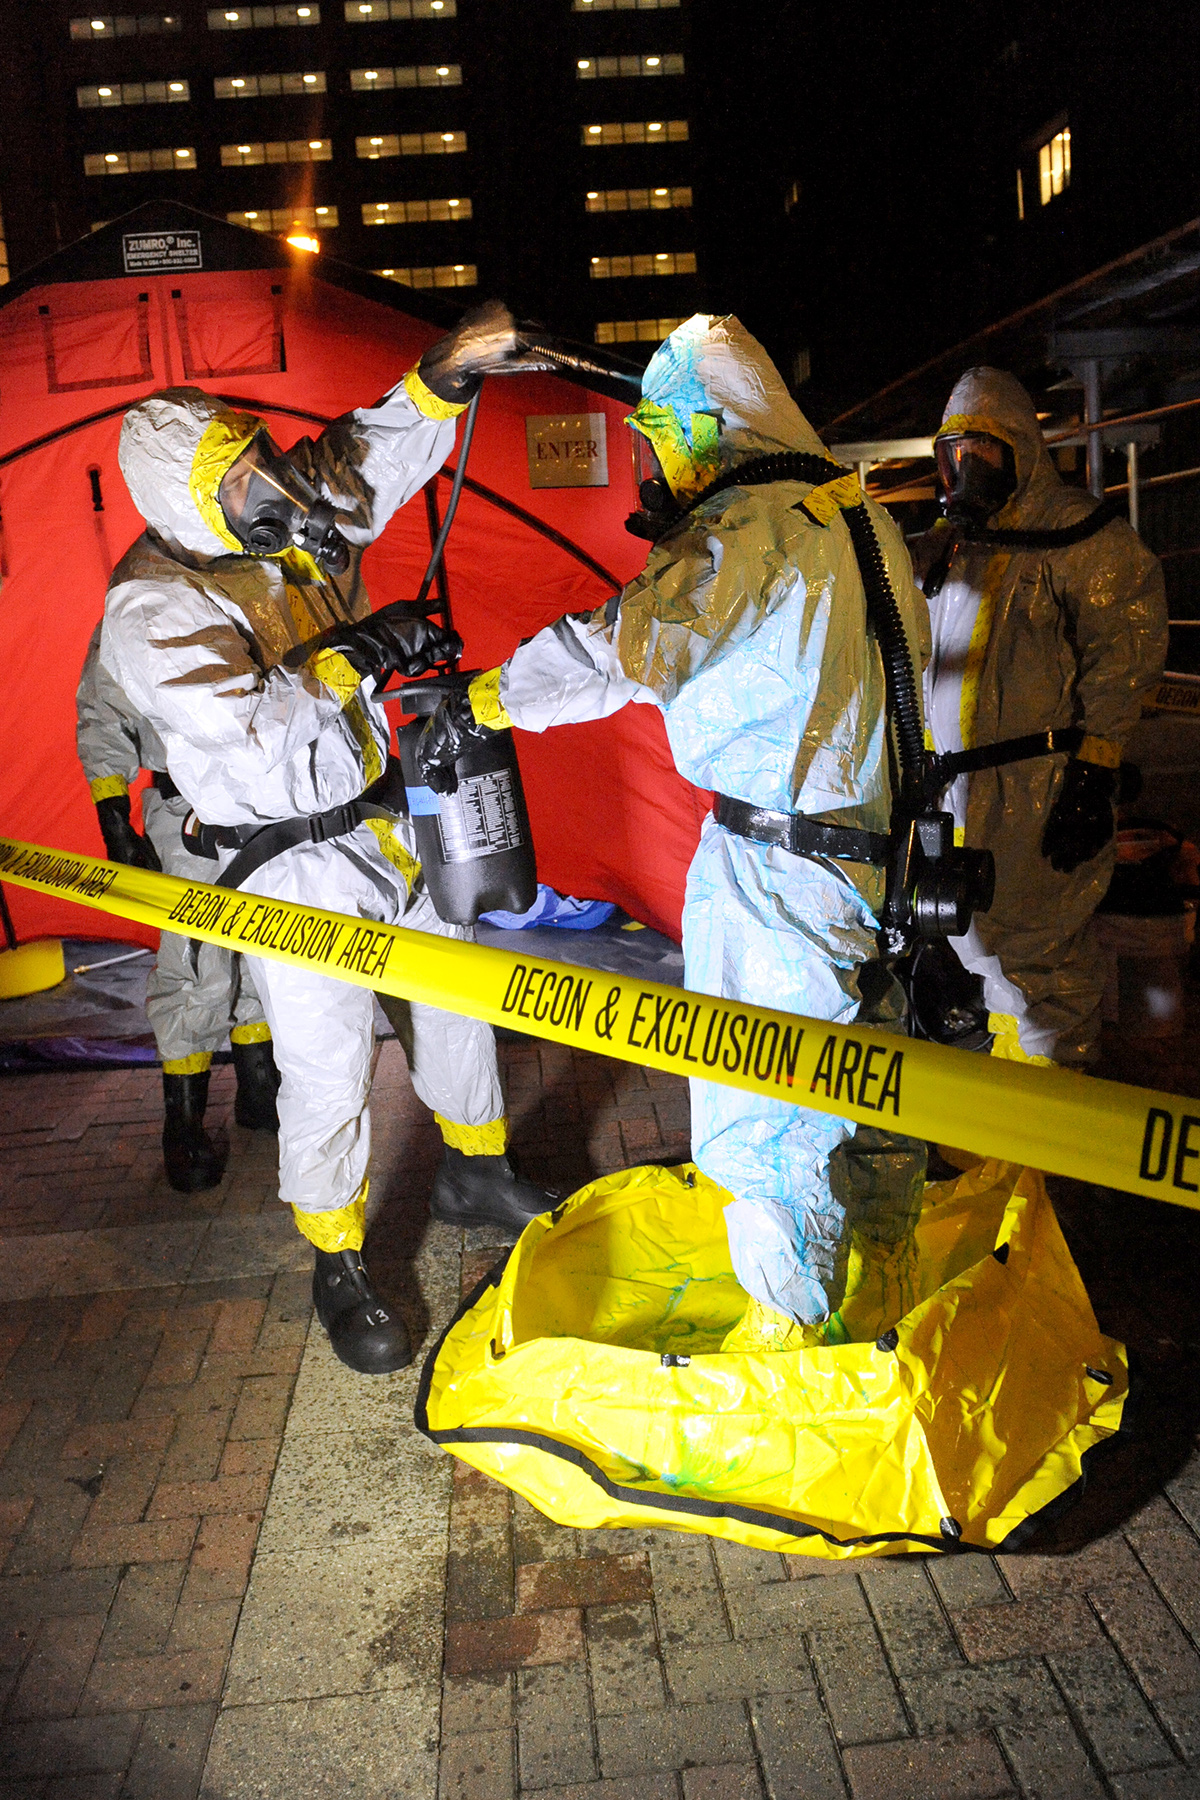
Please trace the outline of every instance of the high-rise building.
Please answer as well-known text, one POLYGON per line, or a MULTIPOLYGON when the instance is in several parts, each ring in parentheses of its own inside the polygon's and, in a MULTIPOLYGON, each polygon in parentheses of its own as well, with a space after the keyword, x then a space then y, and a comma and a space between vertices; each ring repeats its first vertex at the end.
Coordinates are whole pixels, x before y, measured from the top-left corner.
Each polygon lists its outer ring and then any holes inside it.
POLYGON ((176 0, 169 11, 86 13, 80 0, 39 0, 0 55, 11 103, 0 125, 0 196, 15 270, 150 199, 174 198, 257 230, 279 232, 412 287, 462 289, 462 300, 502 293, 520 312, 597 343, 649 347, 700 304, 729 305, 720 268, 719 177, 705 188, 717 146, 704 127, 690 45, 690 0, 307 0, 255 5, 176 0))

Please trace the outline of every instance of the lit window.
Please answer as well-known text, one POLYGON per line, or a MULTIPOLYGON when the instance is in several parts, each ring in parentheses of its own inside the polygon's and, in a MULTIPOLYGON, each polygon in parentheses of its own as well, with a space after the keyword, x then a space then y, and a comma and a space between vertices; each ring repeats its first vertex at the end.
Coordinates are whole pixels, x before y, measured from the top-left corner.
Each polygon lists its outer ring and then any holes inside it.
POLYGON ((689 133, 687 120, 671 120, 644 122, 636 121, 588 125, 581 127, 582 143, 587 146, 604 146, 687 141, 689 133))
POLYGON ((336 228, 339 224, 337 206, 296 206, 235 212, 228 212, 226 216, 228 223, 245 226, 259 232, 295 233, 336 228))
POLYGON ((320 9, 318 4, 302 5, 277 4, 240 7, 235 10, 210 9, 207 16, 208 28, 213 31, 230 30, 241 30, 299 25, 320 25, 320 9))
POLYGON ((272 97, 283 95, 321 93, 326 92, 326 78, 323 72, 250 75, 242 77, 218 77, 214 79, 214 94, 217 99, 272 97))
POLYGON ((449 18, 456 16, 456 0, 345 0, 345 20, 350 23, 373 23, 394 20, 411 20, 449 18))
POLYGON ((195 150, 189 147, 89 154, 84 157, 84 171, 87 176, 131 174, 174 169, 179 171, 195 170, 197 166, 195 150))
POLYGON ((109 15, 74 18, 69 21, 69 31, 71 39, 93 41, 97 38, 121 37, 178 33, 181 29, 181 19, 179 14, 166 15, 156 13, 143 15, 109 15))
POLYGON ((357 158, 371 160, 401 156, 463 153, 467 148, 466 132, 459 131, 394 134, 355 137, 357 158))
POLYGON ((10 272, 6 238, 2 212, 0 212, 0 285, 7 284, 10 278, 10 272))
POLYGON ((1045 206, 1055 197, 1060 196, 1070 184, 1071 172, 1071 139, 1069 127, 1063 127, 1050 140, 1039 147, 1038 154, 1041 204, 1045 206))
POLYGON ((684 75, 684 57, 680 54, 643 56, 638 55, 602 56, 578 61, 576 67, 577 78, 583 80, 590 79, 668 76, 684 75))
POLYGON ((374 271, 385 279, 413 288, 463 288, 476 286, 478 280, 476 264, 456 264, 428 267, 392 268, 374 271))
POLYGON ((77 103, 80 108, 115 107, 162 103, 182 103, 190 100, 190 90, 187 81, 132 82, 101 86, 77 86, 77 103))
POLYGON ((585 210, 592 213, 685 209, 692 206, 692 191, 690 187, 668 187, 590 191, 586 195, 585 210))
POLYGON ((1016 172, 1017 202, 1018 217, 1022 222, 1025 218, 1024 188, 1023 173, 1019 167, 1016 172))
POLYGON ((658 10, 677 9, 680 5, 680 0, 573 0, 573 9, 577 12, 595 12, 615 10, 629 11, 636 10, 658 10))
POLYGON ((331 160, 331 140, 295 140, 221 145, 221 162, 224 167, 325 162, 331 160))
POLYGON ((364 203, 361 208, 363 226, 457 221, 472 218, 472 203, 470 198, 438 199, 364 203))
POLYGON ((696 257, 692 252, 656 253, 614 256, 596 256, 591 258, 589 271, 592 279, 652 277, 696 273, 696 257))
POLYGON ((681 318, 653 318, 647 319, 599 322, 595 327, 595 343, 602 344, 637 342, 659 343, 685 321, 681 318))

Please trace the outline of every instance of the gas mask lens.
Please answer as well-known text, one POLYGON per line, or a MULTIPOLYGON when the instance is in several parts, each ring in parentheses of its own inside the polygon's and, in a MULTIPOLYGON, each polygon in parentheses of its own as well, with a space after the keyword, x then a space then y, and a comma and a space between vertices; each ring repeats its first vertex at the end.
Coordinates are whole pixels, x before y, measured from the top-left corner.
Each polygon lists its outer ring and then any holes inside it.
POLYGON ((316 492, 265 431, 259 432, 223 478, 218 495, 228 527, 250 556, 279 556, 292 545, 309 553, 331 574, 342 574, 349 565, 349 545, 336 527, 336 512, 316 492))
POLYGON ((631 436, 634 484, 642 511, 654 515, 663 515, 675 511, 675 502, 652 443, 642 432, 631 428, 631 436))
POLYGON ((938 438, 936 445, 936 460, 943 493, 943 506, 947 516, 964 518, 981 527, 1001 509, 1016 488, 1015 460, 1010 445, 983 433, 938 438))

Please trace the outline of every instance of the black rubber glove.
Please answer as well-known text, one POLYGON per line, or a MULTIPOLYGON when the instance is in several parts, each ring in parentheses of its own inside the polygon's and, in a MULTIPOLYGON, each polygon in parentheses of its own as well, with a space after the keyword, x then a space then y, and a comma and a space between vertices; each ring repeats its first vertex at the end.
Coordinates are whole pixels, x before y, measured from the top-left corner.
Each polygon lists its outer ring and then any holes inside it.
POLYGON ((1071 759, 1066 766, 1062 790, 1051 811, 1043 833, 1042 852, 1057 872, 1070 873, 1095 856, 1113 837, 1115 829, 1113 798, 1116 782, 1116 771, 1086 761, 1071 759))
POLYGON ((106 798, 96 802, 96 812, 109 860, 127 865, 161 872, 161 864, 153 845, 148 838, 137 833, 130 822, 131 803, 128 794, 106 798))
POLYGON ((453 692, 441 701, 426 723, 417 744, 416 759, 422 778, 435 793, 451 794, 457 791, 458 783, 455 767, 456 760, 472 744, 487 739, 487 728, 476 723, 468 692, 465 687, 453 692))
POLYGON ((361 676, 373 676, 381 688, 394 672, 406 678, 418 677, 442 662, 455 662, 462 652, 462 642, 458 635, 425 618, 396 619, 389 616, 390 609, 386 608, 364 620, 342 627, 322 639, 323 647, 338 651, 361 676))
POLYGON ((545 360, 528 351, 520 338, 513 315, 504 303, 492 299, 466 313, 455 328, 423 354, 417 369, 422 381, 438 398, 453 404, 465 404, 472 398, 484 375, 546 368, 545 360))

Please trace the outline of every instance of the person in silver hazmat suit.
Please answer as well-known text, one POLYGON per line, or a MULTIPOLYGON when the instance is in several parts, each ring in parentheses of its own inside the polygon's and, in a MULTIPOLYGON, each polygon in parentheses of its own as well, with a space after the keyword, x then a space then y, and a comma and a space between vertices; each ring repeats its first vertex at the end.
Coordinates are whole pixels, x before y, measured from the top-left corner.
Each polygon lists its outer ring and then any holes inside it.
MULTIPOLYGON (((164 931, 146 990, 145 1009, 163 1067, 164 1113, 163 1150, 167 1179, 179 1192, 201 1191, 219 1183, 224 1160, 204 1127, 212 1055, 230 1040, 236 1076, 235 1121, 244 1128, 276 1131, 278 1074, 273 1059, 270 1030, 243 959, 236 952, 164 931)), ((76 697, 77 747, 109 859, 135 866, 161 870, 184 879, 210 881, 213 866, 185 849, 180 832, 189 809, 166 773, 166 752, 153 729, 104 669, 99 656, 100 625, 89 642, 76 697), (153 775, 142 795, 144 837, 131 824, 130 785, 144 767, 153 775)))
MULTIPOLYGON (((452 937, 471 934, 438 918, 425 891, 409 818, 382 815, 364 796, 385 773, 390 728, 378 693, 392 673, 413 677, 460 650, 459 640, 425 619, 373 617, 361 575, 361 553, 449 455, 460 415, 485 374, 521 365, 515 329, 507 310, 494 302, 469 315, 376 403, 342 415, 319 435, 280 452, 261 420, 193 387, 164 390, 130 407, 121 429, 119 465, 148 528, 122 559, 109 582, 100 661, 161 739, 169 775, 192 812, 187 843, 233 880, 237 858, 243 891, 452 937), (292 668, 288 655, 320 635, 322 643, 292 668)), ((404 1323, 374 1295, 361 1261, 370 1149, 368 1098, 374 1041, 372 993, 321 973, 321 965, 246 957, 272 1033, 279 1070, 280 1193, 315 1250, 314 1302, 337 1355, 362 1373, 386 1373, 412 1359, 404 1323)), ((516 1232, 551 1201, 512 1169, 492 1030, 480 1022, 414 1003, 408 1040, 414 1090, 437 1116, 445 1145, 430 1204, 435 1217, 457 1225, 498 1224, 516 1232)))
MULTIPOLYGON (((643 513, 630 527, 656 540, 643 573, 598 613, 565 617, 518 648, 503 666, 475 678, 464 701, 446 701, 427 727, 421 745, 427 779, 436 788, 471 732, 508 725, 531 731, 608 716, 630 702, 660 707, 676 765, 685 778, 719 794, 688 873, 683 920, 686 983, 695 990, 840 1022, 861 1018, 893 1023, 904 1011, 898 986, 875 960, 885 873, 878 850, 891 813, 884 666, 867 622, 864 586, 841 507, 864 503, 880 543, 915 669, 927 648, 927 619, 902 538, 886 512, 865 499, 853 475, 736 480, 739 467, 778 453, 826 454, 764 350, 735 318, 696 315, 676 329, 651 358, 631 423, 646 451, 643 513)), ((692 1145, 696 1164, 731 1194, 725 1213, 735 1273, 758 1304, 803 1325, 825 1322, 843 1297, 850 1227, 858 1222, 898 1240, 920 1206, 924 1146, 779 1100, 692 1080, 692 1145)))
POLYGON ((1031 397, 1012 374, 981 366, 965 372, 951 393, 935 443, 947 517, 914 544, 914 563, 930 609, 933 651, 925 676, 926 719, 936 752, 950 754, 1051 732, 1040 753, 956 776, 941 799, 955 817, 957 841, 992 851, 996 867, 995 899, 952 944, 965 968, 982 978, 995 1056, 1082 1067, 1097 1057, 1104 967, 1089 926, 1114 869, 1114 799, 1123 744, 1164 667, 1168 624, 1161 567, 1130 526, 1086 491, 1065 485, 1051 462, 1031 397))

